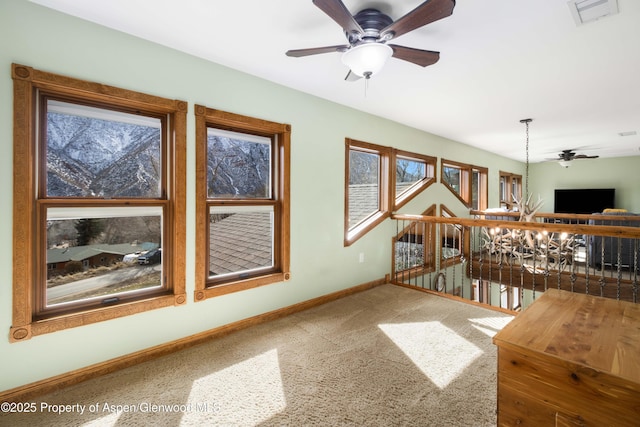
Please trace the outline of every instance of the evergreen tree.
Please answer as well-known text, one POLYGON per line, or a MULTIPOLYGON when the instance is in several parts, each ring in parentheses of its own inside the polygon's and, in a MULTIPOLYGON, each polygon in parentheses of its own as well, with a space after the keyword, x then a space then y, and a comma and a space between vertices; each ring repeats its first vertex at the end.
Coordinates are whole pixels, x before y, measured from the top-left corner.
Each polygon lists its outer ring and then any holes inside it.
POLYGON ((77 235, 77 246, 85 246, 90 244, 96 239, 100 236, 104 229, 104 225, 102 219, 81 219, 76 221, 75 228, 77 235))

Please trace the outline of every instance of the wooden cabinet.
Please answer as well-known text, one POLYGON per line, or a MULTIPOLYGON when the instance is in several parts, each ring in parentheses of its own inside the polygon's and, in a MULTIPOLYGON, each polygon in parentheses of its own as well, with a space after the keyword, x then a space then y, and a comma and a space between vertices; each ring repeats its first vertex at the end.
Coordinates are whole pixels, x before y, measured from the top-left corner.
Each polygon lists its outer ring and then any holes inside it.
POLYGON ((614 426, 640 426, 640 304, 549 289, 527 309, 516 317, 494 337, 493 341, 498 347, 498 426, 614 426))

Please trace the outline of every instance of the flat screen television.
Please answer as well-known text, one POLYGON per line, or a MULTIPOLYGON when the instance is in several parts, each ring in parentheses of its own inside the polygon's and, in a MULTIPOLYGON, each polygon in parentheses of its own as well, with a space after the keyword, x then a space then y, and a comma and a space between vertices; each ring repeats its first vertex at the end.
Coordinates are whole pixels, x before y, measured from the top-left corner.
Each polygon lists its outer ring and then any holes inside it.
POLYGON ((608 208, 614 208, 615 196, 615 189, 611 188, 605 189, 556 189, 554 197, 554 213, 566 213, 589 214, 600 212, 608 208))

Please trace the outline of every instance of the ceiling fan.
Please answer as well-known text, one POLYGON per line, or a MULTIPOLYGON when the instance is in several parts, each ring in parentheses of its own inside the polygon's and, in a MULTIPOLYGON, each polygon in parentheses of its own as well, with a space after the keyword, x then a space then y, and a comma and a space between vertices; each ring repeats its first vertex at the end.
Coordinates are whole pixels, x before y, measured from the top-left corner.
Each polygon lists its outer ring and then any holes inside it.
POLYGON ((559 161, 560 166, 569 167, 569 162, 576 159, 591 159, 600 157, 596 155, 590 156, 582 154, 575 154, 574 150, 568 149, 570 150, 563 150, 560 154, 559 152, 558 158, 552 159, 548 159, 554 161, 559 161))
POLYGON ((390 40, 428 24, 451 15, 455 4, 455 0, 427 0, 402 17, 394 21, 387 15, 376 9, 370 8, 362 10, 355 15, 351 14, 341 0, 312 0, 314 4, 344 29, 348 44, 303 49, 289 50, 286 55, 292 57, 300 57, 324 53, 339 52, 343 53, 342 62, 349 67, 349 72, 344 80, 353 81, 363 78, 368 79, 381 70, 388 58, 392 57, 410 62, 423 67, 435 64, 439 59, 439 52, 425 50, 392 44, 387 44, 390 40))

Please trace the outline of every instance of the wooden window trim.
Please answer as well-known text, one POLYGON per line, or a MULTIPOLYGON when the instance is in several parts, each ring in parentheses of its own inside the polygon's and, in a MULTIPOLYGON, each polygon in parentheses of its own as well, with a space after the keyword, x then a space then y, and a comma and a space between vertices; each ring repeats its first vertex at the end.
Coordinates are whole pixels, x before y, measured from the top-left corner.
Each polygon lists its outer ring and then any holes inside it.
POLYGON ((468 207, 470 206, 468 191, 471 185, 470 181, 471 177, 469 173, 469 169, 467 164, 441 159, 440 176, 440 182, 463 204, 468 207), (445 175, 444 171, 445 167, 456 168, 460 170, 460 192, 457 192, 444 178, 445 175))
POLYGON ((427 175, 429 175, 429 171, 431 171, 433 176, 428 176, 415 184, 402 194, 399 197, 394 197, 394 205, 392 209, 394 211, 399 209, 410 201, 436 181, 436 172, 437 158, 430 156, 399 150, 392 150, 392 154, 391 165, 393 165, 391 176, 391 186, 392 194, 395 196, 396 178, 397 172, 396 170, 398 158, 414 159, 425 163, 427 168, 427 175))
MULTIPOLYGON (((515 174, 508 172, 503 171, 499 171, 499 180, 505 179, 505 183, 506 197, 505 199, 502 198, 502 194, 499 194, 499 202, 500 206, 505 206, 508 210, 512 210, 515 204, 513 200, 513 193, 512 188, 514 178, 519 180, 518 188, 519 186, 520 193, 519 197, 522 197, 522 175, 515 174)), ((500 192, 500 184, 498 187, 500 192)))
POLYGON ((185 287, 186 205, 186 127, 187 102, 168 99, 101 84, 41 71, 28 66, 12 64, 12 72, 14 103, 13 134, 14 146, 13 171, 14 175, 13 202, 13 309, 10 342, 23 341, 35 336, 164 307, 186 304, 185 287), (36 284, 38 251, 36 219, 38 214, 36 196, 36 154, 35 105, 37 91, 44 91, 58 96, 80 99, 87 102, 106 103, 134 110, 138 109, 168 116, 169 120, 167 145, 169 157, 167 207, 172 219, 166 230, 172 235, 172 246, 165 248, 165 253, 170 253, 167 264, 167 270, 170 294, 67 314, 36 320, 34 316, 34 291, 36 284))
MULTIPOLYGON (((217 296, 289 280, 290 276, 290 144, 291 126, 223 111, 213 109, 200 105, 195 105, 196 139, 196 246, 195 267, 196 271, 194 301, 202 301, 217 296), (207 126, 239 132, 271 137, 276 136, 277 142, 274 154, 277 164, 273 169, 278 171, 273 181, 274 191, 276 195, 274 199, 276 244, 274 248, 276 264, 273 272, 209 286, 207 273, 208 269, 208 202, 206 182, 207 176, 207 126)), ((244 201, 216 199, 217 204, 241 205, 244 201)), ((257 200, 251 202, 252 205, 261 203, 257 200)))
MULTIPOLYGON (((488 208, 488 168, 476 166, 472 166, 472 173, 477 170, 480 174, 479 190, 479 203, 478 210, 484 210, 488 208)), ((472 205, 472 194, 470 194, 470 201, 472 205)))
POLYGON ((481 176, 479 200, 480 210, 486 209, 488 202, 488 185, 487 181, 488 173, 488 168, 454 161, 450 160, 442 159, 440 170, 440 182, 468 208, 472 207, 473 172, 476 170, 480 172, 481 176), (460 185, 460 194, 444 180, 444 167, 449 167, 458 168, 461 174, 460 185))
POLYGON ((345 138, 345 196, 344 203, 345 207, 344 224, 344 246, 349 246, 366 234, 390 216, 391 212, 400 208, 410 201, 436 181, 437 158, 430 156, 379 145, 349 138, 345 138), (380 156, 380 174, 379 203, 378 210, 352 228, 349 228, 349 187, 350 165, 350 153, 353 148, 359 151, 373 153, 380 156), (397 158, 403 158, 425 162, 427 170, 426 175, 431 171, 433 176, 428 176, 413 185, 399 197, 395 196, 397 158))
POLYGON ((393 182, 392 169, 395 174, 395 168, 390 167, 392 155, 392 148, 352 139, 346 137, 345 142, 345 196, 344 203, 345 207, 344 224, 344 246, 349 246, 366 234, 387 218, 390 217, 391 209, 391 184, 393 182), (379 190, 379 203, 378 210, 357 225, 351 228, 349 226, 349 187, 350 165, 350 151, 354 148, 359 151, 374 153, 380 156, 380 163, 379 167, 380 179, 379 190))

